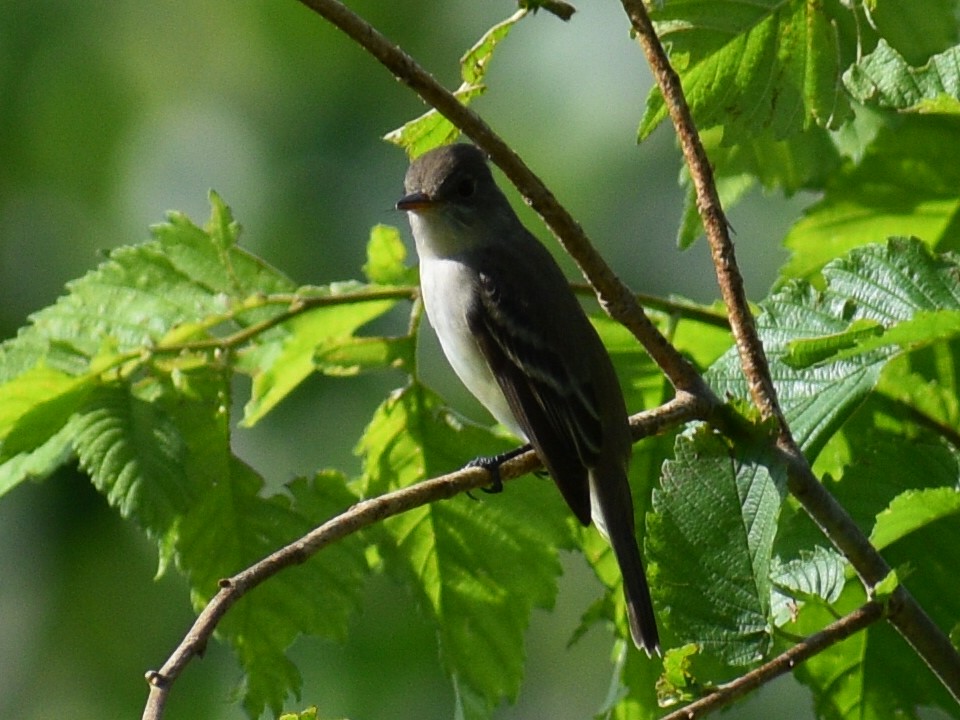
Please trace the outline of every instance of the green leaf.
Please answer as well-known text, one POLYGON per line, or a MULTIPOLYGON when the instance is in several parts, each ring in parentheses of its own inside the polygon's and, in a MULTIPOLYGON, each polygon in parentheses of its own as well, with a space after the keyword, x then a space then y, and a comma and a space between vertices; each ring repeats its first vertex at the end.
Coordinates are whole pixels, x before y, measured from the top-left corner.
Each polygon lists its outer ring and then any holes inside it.
POLYGON ((902 570, 893 569, 881 580, 875 584, 871 590, 871 597, 876 601, 882 603, 888 603, 892 595, 901 584, 901 580, 907 576, 902 570))
POLYGON ((698 647, 694 642, 679 647, 668 650, 664 658, 664 670, 662 679, 658 684, 658 696, 661 706, 668 707, 681 702, 685 703, 696 699, 699 688, 695 687, 695 680, 692 675, 691 659, 698 653, 698 647))
POLYGON ((869 540, 879 551, 912 533, 940 520, 952 520, 955 527, 960 527, 960 491, 955 487, 941 487, 906 491, 895 498, 888 507, 878 515, 869 540))
POLYGON ((829 181, 822 199, 807 209, 803 218, 793 226, 783 243, 793 255, 781 271, 781 279, 813 277, 826 262, 858 247, 897 235, 920 237, 929 247, 940 251, 960 249, 960 238, 955 229, 960 217, 960 200, 955 189, 960 186, 960 167, 942 148, 954 146, 960 130, 960 117, 910 116, 893 126, 881 129, 858 163, 846 163, 829 181))
POLYGON ((772 465, 770 457, 736 454, 716 435, 702 426, 695 431, 681 435, 676 441, 675 459, 664 464, 661 489, 653 492, 654 513, 647 517, 647 547, 651 560, 649 572, 651 584, 660 609, 666 633, 672 644, 696 642, 707 656, 731 666, 752 663, 765 655, 771 644, 770 600, 772 587, 770 579, 771 552, 786 481, 784 468, 772 465))
POLYGON ((418 281, 418 271, 406 264, 407 252, 398 230, 394 227, 380 224, 372 228, 367 247, 367 261, 363 267, 363 271, 370 283, 382 285, 416 285, 418 281))
MULTIPOLYGON (((361 540, 355 535, 327 547, 306 562, 284 570, 241 598, 218 625, 218 634, 232 646, 245 672, 241 692, 244 707, 251 717, 258 717, 266 706, 278 714, 288 693, 300 694, 300 672, 284 652, 301 633, 343 641, 351 617, 358 611, 368 570, 361 540)), ((345 478, 337 472, 322 473, 312 480, 297 479, 287 486, 288 495, 260 496, 264 485, 257 474, 234 458, 226 458, 226 472, 193 509, 184 523, 178 546, 179 560, 191 577, 197 610, 217 590, 217 579, 231 575, 301 536, 358 500, 346 488, 345 478)))
MULTIPOLYGON (((153 228, 154 241, 139 246, 118 248, 95 270, 67 285, 68 293, 51 306, 31 316, 31 325, 21 330, 17 337, 0 345, 0 396, 7 395, 4 407, 7 434, 0 474, 0 488, 7 490, 31 475, 43 477, 68 459, 70 434, 60 430, 100 386, 124 383, 143 367, 162 365, 162 345, 176 334, 180 341, 209 338, 212 329, 222 330, 255 321, 259 313, 234 314, 234 309, 244 308, 250 295, 293 289, 290 281, 235 245, 239 229, 220 197, 211 194, 213 211, 208 233, 179 214, 171 212, 168 223, 153 228), (116 364, 117 372, 108 377, 103 373, 116 364)), ((190 363, 180 359, 171 362, 168 371, 190 363)))
POLYGON ((48 367, 43 362, 0 386, 0 439, 2 443, 1 459, 6 460, 20 453, 31 451, 44 443, 60 430, 74 412, 79 409, 89 395, 99 383, 99 373, 95 371, 76 376, 48 367))
POLYGON ((514 25, 526 16, 527 10, 522 8, 508 18, 490 28, 464 55, 461 59, 461 76, 465 85, 480 85, 483 81, 494 51, 497 45, 508 36, 514 25))
POLYGON ((314 364, 318 371, 330 376, 343 377, 352 376, 365 372, 390 368, 400 369, 411 374, 415 367, 416 342, 414 336, 392 337, 350 338, 338 343, 325 343, 317 352, 314 358, 314 364))
MULTIPOLYGON (((533 607, 552 607, 560 567, 557 557, 557 545, 570 546, 569 515, 553 483, 529 478, 507 484, 502 495, 483 496, 481 502, 462 496, 415 509, 383 522, 379 541, 386 568, 409 587, 422 611, 436 626, 443 666, 454 682, 464 712, 478 704, 488 713, 500 701, 516 697, 523 669, 525 632, 533 607)), ((488 455, 507 448, 504 440, 459 419, 441 406, 439 399, 417 383, 393 394, 377 411, 360 444, 364 467, 363 495, 380 494, 459 467, 477 455, 488 455)))
POLYGON ((921 63, 931 56, 956 43, 958 38, 958 29, 955 0, 917 0, 908 4, 871 1, 861 4, 867 21, 881 35, 881 41, 889 44, 914 63, 921 63))
MULTIPOLYGON (((826 266, 822 273, 826 286, 820 293, 803 283, 792 283, 762 303, 763 312, 756 322, 778 390, 779 400, 799 444, 813 457, 876 385, 882 369, 894 354, 890 347, 882 347, 829 362, 798 368, 791 364, 790 344, 802 340, 830 338, 830 343, 843 342, 853 323, 859 329, 877 324, 887 328, 913 318, 923 311, 960 308, 960 285, 957 281, 958 268, 950 257, 934 257, 918 241, 894 240, 885 245, 862 248, 826 266)), ((736 352, 731 350, 709 370, 708 378, 721 396, 748 397, 736 352)))
POLYGON ((199 488, 189 481, 187 472, 186 443, 181 430, 165 410, 161 402, 137 396, 121 385, 102 387, 90 400, 88 409, 78 414, 70 423, 81 468, 89 474, 94 484, 123 517, 135 517, 150 536, 162 543, 167 542, 177 520, 185 514, 196 499, 199 488))
MULTIPOLYGON (((921 708, 937 707, 952 717, 956 716, 957 706, 931 672, 890 625, 880 621, 799 665, 795 671, 795 676, 813 692, 816 716, 830 720, 848 720, 851 716, 868 720, 886 720, 891 717, 919 719, 928 715, 917 711, 921 708), (908 678, 907 682, 896 680, 908 678)), ((812 634, 867 601, 860 583, 848 583, 838 601, 829 608, 808 604, 796 623, 788 626, 789 632, 802 635, 812 634)), ((919 601, 928 609, 925 598, 919 601)), ((910 582, 912 591, 918 584, 910 582)))
POLYGON ((911 408, 917 417, 940 429, 941 435, 950 436, 954 429, 960 427, 960 364, 957 359, 960 354, 960 341, 954 340, 924 346, 894 359, 884 370, 876 391, 884 397, 907 408, 911 408))
MULTIPOLYGON (((452 93, 465 106, 486 90, 483 80, 496 47, 509 33, 513 26, 527 14, 527 10, 521 9, 508 18, 489 29, 461 59, 461 75, 463 82, 459 88, 452 93)), ((412 159, 436 147, 452 143, 459 137, 460 130, 433 108, 421 116, 386 134, 383 139, 405 149, 408 155, 412 159)))
POLYGON ((843 80, 852 97, 862 104, 908 112, 960 114, 960 47, 954 47, 930 58, 924 66, 917 68, 910 66, 902 56, 882 38, 877 47, 844 73, 843 80))
POLYGON ((785 562, 775 556, 771 573, 773 592, 771 603, 774 620, 777 625, 782 625, 794 619, 798 611, 808 599, 818 598, 829 604, 837 602, 845 585, 847 564, 843 557, 834 551, 816 545, 812 551, 801 549, 799 557, 785 562))
MULTIPOLYGON (((670 50, 670 58, 681 79, 685 94, 698 126, 705 129, 722 125, 725 143, 735 143, 768 130, 779 140, 814 123, 835 128, 850 112, 839 84, 839 73, 844 64, 842 54, 851 53, 856 38, 847 32, 848 20, 843 9, 831 4, 814 6, 800 0, 767 0, 746 4, 723 0, 708 3, 684 0, 662 3, 650 12, 661 40, 670 50)), ((639 134, 644 140, 666 115, 662 96, 656 90, 649 95, 639 134)))
POLYGON ((918 311, 912 318, 893 325, 886 330, 874 321, 854 322, 847 331, 836 335, 791 343, 786 362, 797 367, 809 366, 827 359, 843 359, 868 353, 877 349, 892 346, 902 349, 913 349, 960 337, 960 310, 940 310, 936 311, 918 311))
MULTIPOLYGON (((460 130, 436 110, 432 109, 422 115, 406 123, 402 126, 384 135, 383 139, 404 149, 411 160, 434 148, 455 142, 460 134, 460 130)), ((486 86, 462 86, 452 93, 464 106, 469 105, 472 100, 485 92, 486 86)))
POLYGON ((252 427, 316 370, 315 357, 353 343, 356 331, 367 322, 384 314, 394 306, 396 300, 383 300, 373 296, 364 297, 364 292, 369 288, 358 283, 341 283, 329 287, 302 289, 298 293, 306 300, 310 298, 336 300, 339 296, 350 295, 354 298, 342 303, 323 305, 296 315, 245 352, 240 367, 254 377, 251 397, 244 409, 243 427, 252 427))
POLYGON ((853 322, 844 331, 827 335, 790 341, 787 345, 787 351, 783 358, 784 364, 797 369, 807 368, 822 362, 848 356, 842 352, 857 347, 858 343, 865 338, 873 338, 884 334, 884 327, 877 320, 859 319, 853 322))

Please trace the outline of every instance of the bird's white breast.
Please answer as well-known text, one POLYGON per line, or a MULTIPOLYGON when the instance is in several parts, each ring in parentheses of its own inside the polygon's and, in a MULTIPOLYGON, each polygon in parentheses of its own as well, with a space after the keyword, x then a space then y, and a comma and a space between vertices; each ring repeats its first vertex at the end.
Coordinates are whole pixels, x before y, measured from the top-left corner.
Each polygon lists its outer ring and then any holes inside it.
POLYGON ((421 255, 421 288, 425 309, 447 358, 456 373, 467 388, 491 413, 495 418, 520 437, 524 437, 491 370, 484 357, 467 322, 467 315, 472 303, 472 294, 478 292, 475 272, 458 260, 421 255))

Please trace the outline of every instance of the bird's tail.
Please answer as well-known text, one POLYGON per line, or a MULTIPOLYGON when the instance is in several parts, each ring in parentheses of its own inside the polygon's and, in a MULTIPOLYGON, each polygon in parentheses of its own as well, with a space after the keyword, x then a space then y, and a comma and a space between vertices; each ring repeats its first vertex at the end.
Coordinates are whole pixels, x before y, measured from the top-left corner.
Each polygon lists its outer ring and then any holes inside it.
POLYGON ((635 645, 649 656, 660 655, 659 636, 653 605, 636 537, 632 502, 625 473, 619 472, 615 478, 608 475, 605 480, 595 476, 591 477, 592 503, 592 516, 600 531, 609 540, 622 575, 630 632, 635 645), (600 481, 605 483, 604 491, 597 492, 600 481))

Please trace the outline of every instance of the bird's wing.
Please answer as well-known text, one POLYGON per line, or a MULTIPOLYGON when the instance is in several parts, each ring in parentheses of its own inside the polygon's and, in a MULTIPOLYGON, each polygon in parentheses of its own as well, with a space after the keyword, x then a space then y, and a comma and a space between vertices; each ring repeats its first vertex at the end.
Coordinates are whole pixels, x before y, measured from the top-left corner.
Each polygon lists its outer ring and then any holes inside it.
MULTIPOLYGON (((554 479, 567 503, 578 519, 586 526, 591 520, 591 508, 588 469, 596 464, 602 445, 602 427, 595 389, 578 355, 592 349, 577 347, 577 343, 596 341, 591 335, 575 332, 572 337, 560 337, 556 322, 545 314, 544 301, 529 289, 503 288, 495 280, 504 274, 480 270, 477 300, 468 312, 468 324, 518 422, 554 479)), ((579 313, 576 322, 587 322, 575 300, 572 307, 561 306, 564 311, 579 313)))

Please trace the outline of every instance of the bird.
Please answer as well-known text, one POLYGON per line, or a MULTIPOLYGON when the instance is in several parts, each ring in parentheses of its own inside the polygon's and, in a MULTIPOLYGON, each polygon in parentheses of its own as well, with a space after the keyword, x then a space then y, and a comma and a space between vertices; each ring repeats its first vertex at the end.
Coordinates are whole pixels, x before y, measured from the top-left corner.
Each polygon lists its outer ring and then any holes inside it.
MULTIPOLYGON (((575 517, 586 527, 593 521, 612 547, 622 575, 630 632, 634 644, 649 656, 660 653, 656 618, 637 540, 631 491, 627 476, 632 444, 625 402, 610 357, 552 255, 524 226, 495 182, 485 155, 473 144, 457 143, 430 150, 412 161, 404 177, 404 193, 395 207, 408 215, 420 265, 421 296, 427 316, 436 333, 445 356, 464 385, 497 420, 533 447, 575 517)), ((500 458, 480 458, 477 462, 492 471, 497 486, 500 458)))

